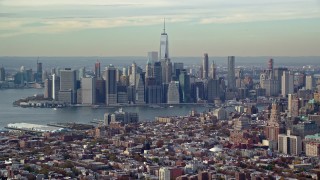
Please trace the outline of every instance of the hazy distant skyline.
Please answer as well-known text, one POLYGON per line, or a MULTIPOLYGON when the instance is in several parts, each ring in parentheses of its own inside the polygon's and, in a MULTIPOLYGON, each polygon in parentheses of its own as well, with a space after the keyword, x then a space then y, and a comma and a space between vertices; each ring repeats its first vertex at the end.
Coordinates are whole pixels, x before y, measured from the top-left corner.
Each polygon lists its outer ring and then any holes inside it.
POLYGON ((226 56, 230 55, 243 56, 320 56, 320 0, 271 0, 267 1, 241 0, 234 1, 218 0, 203 0, 199 1, 189 0, 179 1, 159 0, 137 0, 133 1, 125 0, 112 1, 108 0, 53 0, 0 0, 0 56, 146 56, 147 51, 159 51, 160 35, 163 27, 163 18, 166 18, 166 28, 169 38, 170 55, 175 56, 200 56, 205 52, 213 56, 226 56))

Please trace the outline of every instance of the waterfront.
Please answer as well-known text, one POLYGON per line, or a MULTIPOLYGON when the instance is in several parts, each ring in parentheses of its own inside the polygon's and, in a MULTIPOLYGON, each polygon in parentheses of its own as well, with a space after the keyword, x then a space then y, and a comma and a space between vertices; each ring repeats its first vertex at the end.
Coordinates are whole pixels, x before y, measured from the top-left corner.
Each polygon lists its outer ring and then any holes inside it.
MULTIPOLYGON (((0 90, 0 129, 3 129, 9 123, 19 123, 23 122, 30 123, 42 124, 67 122, 88 123, 94 119, 103 119, 104 112, 113 112, 119 108, 102 108, 80 107, 73 107, 53 109, 54 108, 27 108, 15 107, 11 104, 16 100, 37 94, 42 94, 44 89, 7 89, 5 90, 0 90)), ((124 107, 123 110, 131 112, 138 112, 140 121, 154 120, 154 116, 163 116, 182 115, 186 115, 193 108, 200 112, 208 109, 207 107, 191 105, 182 105, 173 107, 163 108, 137 107, 124 107)))

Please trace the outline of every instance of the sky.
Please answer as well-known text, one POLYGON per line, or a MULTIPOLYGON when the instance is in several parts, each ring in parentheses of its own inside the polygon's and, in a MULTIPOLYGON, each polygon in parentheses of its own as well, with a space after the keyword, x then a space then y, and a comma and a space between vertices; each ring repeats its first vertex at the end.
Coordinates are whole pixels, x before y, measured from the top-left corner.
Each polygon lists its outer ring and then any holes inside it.
POLYGON ((171 56, 202 56, 205 52, 212 56, 226 56, 230 55, 241 56, 320 56, 320 0, 228 0, 116 0, 0 0, 0 56, 146 56, 148 51, 159 51, 160 35, 163 30, 163 19, 166 18, 166 31, 169 37, 169 50, 171 56))

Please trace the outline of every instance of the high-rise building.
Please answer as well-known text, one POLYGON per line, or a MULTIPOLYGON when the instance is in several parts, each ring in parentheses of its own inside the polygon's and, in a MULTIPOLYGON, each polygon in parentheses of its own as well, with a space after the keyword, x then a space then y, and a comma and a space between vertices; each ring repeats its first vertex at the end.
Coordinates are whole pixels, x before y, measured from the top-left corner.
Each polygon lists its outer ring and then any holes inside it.
POLYGON ((233 91, 235 91, 236 87, 235 72, 235 57, 233 56, 229 56, 228 59, 228 72, 227 76, 228 80, 228 90, 233 91))
POLYGON ((152 52, 148 52, 148 61, 152 64, 157 61, 158 61, 158 52, 154 51, 150 51, 152 52))
POLYGON ((82 104, 90 104, 88 105, 96 104, 96 80, 97 79, 89 77, 91 78, 82 78, 81 81, 81 90, 82 100, 82 104))
POLYGON ((168 88, 167 103, 170 104, 179 104, 180 102, 179 84, 179 82, 177 81, 171 81, 169 84, 168 88))
POLYGON ((52 88, 53 90, 52 85, 52 79, 46 79, 44 83, 44 98, 49 99, 53 98, 52 97, 52 88))
POLYGON ((56 74, 52 74, 52 87, 51 85, 52 89, 52 94, 51 96, 53 100, 58 100, 58 94, 60 90, 60 77, 56 76, 56 74))
POLYGON ((153 73, 153 77, 155 78, 157 86, 158 85, 162 85, 162 71, 161 62, 155 62, 153 65, 153 69, 152 67, 153 73))
POLYGON ((176 63, 176 61, 173 65, 173 75, 172 79, 177 81, 179 77, 180 73, 184 68, 184 64, 182 63, 176 63))
POLYGON ((281 68, 274 68, 273 74, 274 80, 277 80, 277 85, 278 89, 277 87, 278 91, 277 94, 280 94, 282 89, 282 78, 283 72, 288 71, 288 70, 289 69, 285 68, 279 67, 281 68))
POLYGON ((209 60, 208 55, 209 54, 205 53, 203 59, 202 65, 203 69, 203 79, 207 79, 208 78, 209 70, 209 60))
POLYGON ((313 135, 319 132, 319 128, 316 122, 314 121, 306 121, 304 122, 292 125, 292 134, 297 135, 301 137, 301 139, 303 139, 308 135, 313 135))
POLYGON ((149 104, 157 104, 162 103, 162 88, 161 86, 156 84, 156 82, 155 78, 151 77, 152 78, 146 78, 145 87, 146 85, 146 102, 149 104))
POLYGON ((5 69, 4 67, 0 67, 0 81, 5 81, 6 80, 6 76, 5 69))
POLYGON ((76 76, 76 72, 75 70, 71 70, 71 68, 65 68, 64 70, 60 70, 60 88, 59 97, 59 101, 63 101, 67 103, 75 104, 77 99, 76 95, 77 93, 77 85, 76 76), (65 98, 60 98, 60 92, 63 91, 64 93, 61 94, 65 98), (72 97, 67 97, 69 95, 72 97), (67 92, 68 90, 68 93, 65 92, 67 92), (70 102, 68 101, 71 100, 70 102))
POLYGON ((268 70, 273 71, 274 65, 274 60, 273 59, 269 59, 268 64, 268 70))
POLYGON ((282 84, 281 88, 282 96, 285 97, 289 94, 295 93, 294 92, 294 75, 290 72, 287 71, 283 72, 281 84, 282 84))
POLYGON ((302 149, 302 144, 301 137, 293 135, 292 136, 290 130, 287 130, 287 134, 279 134, 278 137, 278 149, 279 153, 287 154, 292 155, 298 155, 301 153, 302 149))
POLYGON ((100 79, 101 77, 101 72, 100 67, 101 69, 100 63, 98 60, 95 64, 95 75, 96 79, 100 79))
POLYGON ((36 78, 36 82, 42 82, 42 63, 41 62, 37 62, 37 69, 36 78))
POLYGON ((160 60, 165 59, 169 59, 169 53, 168 40, 168 36, 165 30, 166 30, 165 27, 165 20, 164 22, 164 26, 163 33, 161 33, 160 42, 160 60))
POLYGON ((212 61, 211 68, 211 73, 210 78, 215 79, 213 80, 217 79, 217 73, 216 66, 214 61, 212 61))
POLYGON ((100 77, 100 79, 96 79, 96 103, 99 104, 105 104, 106 100, 106 81, 100 77))
POLYGON ((312 90, 314 86, 314 79, 312 75, 307 75, 306 78, 305 83, 306 81, 306 86, 305 86, 307 90, 312 90))
POLYGON ((288 117, 295 117, 299 115, 299 100, 297 94, 288 94, 288 117))
POLYGON ((136 84, 137 78, 136 80, 137 76, 137 65, 134 61, 131 67, 131 73, 129 77, 130 77, 129 80, 130 85, 135 86, 136 86, 136 84))
POLYGON ((127 86, 125 85, 118 85, 117 88, 117 100, 119 104, 127 104, 128 102, 128 93, 127 86))
POLYGON ((80 79, 85 77, 85 71, 86 73, 85 67, 81 67, 80 69, 79 67, 78 73, 77 80, 82 80, 80 79))
POLYGON ((271 112, 270 119, 268 120, 264 130, 265 131, 265 135, 267 139, 270 143, 269 143, 272 149, 277 149, 276 144, 276 143, 278 140, 278 136, 281 132, 282 134, 283 128, 280 123, 280 111, 279 106, 277 102, 273 102, 275 103, 272 103, 272 107, 271 112), (275 146, 273 146, 271 145, 275 144, 275 146))
POLYGON ((169 84, 167 83, 171 82, 172 74, 172 64, 170 60, 171 59, 164 59, 160 60, 161 64, 161 72, 162 78, 161 76, 162 82, 163 83, 169 84))
POLYGON ((206 95, 207 93, 207 98, 208 102, 213 103, 215 99, 220 99, 220 87, 219 80, 215 79, 209 79, 207 82, 207 91, 206 95))
POLYGON ((104 78, 106 82, 106 106, 113 105, 117 104, 117 86, 116 77, 117 73, 116 68, 112 65, 110 65, 106 67, 104 74, 104 78))
POLYGON ((149 58, 146 65, 146 78, 151 77, 153 77, 152 64, 151 60, 149 58))
POLYGON ((236 88, 241 88, 242 85, 243 71, 241 68, 236 68, 235 70, 236 84, 236 88))
POLYGON ((180 91, 180 102, 187 103, 189 103, 191 98, 190 95, 190 88, 191 90, 190 81, 190 75, 188 75, 186 71, 182 71, 179 77, 180 91))
POLYGON ((145 90, 144 79, 142 75, 143 74, 137 74, 136 77, 137 75, 136 80, 137 78, 136 84, 136 88, 135 103, 138 104, 145 104, 145 90))
POLYGON ((202 100, 205 100, 205 91, 204 82, 202 81, 197 81, 193 83, 191 83, 191 94, 192 102, 196 102, 195 103, 202 100))

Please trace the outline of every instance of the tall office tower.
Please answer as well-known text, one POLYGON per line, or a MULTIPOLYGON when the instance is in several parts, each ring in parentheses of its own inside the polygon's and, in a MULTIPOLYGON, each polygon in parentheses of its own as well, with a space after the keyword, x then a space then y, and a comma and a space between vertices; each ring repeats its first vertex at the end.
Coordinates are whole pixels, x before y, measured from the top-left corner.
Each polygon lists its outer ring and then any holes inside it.
POLYGON ((162 88, 161 86, 156 84, 156 82, 155 78, 151 77, 147 78, 146 79, 145 85, 146 87, 146 102, 149 104, 157 104, 162 103, 162 88))
POLYGON ((190 97, 190 77, 187 73, 186 71, 182 71, 179 77, 180 91, 180 102, 187 103, 189 103, 191 98, 190 97))
POLYGON ((60 70, 60 86, 59 97, 59 101, 62 101, 68 103, 75 104, 77 99, 76 93, 77 95, 77 85, 76 76, 76 72, 75 70, 71 70, 71 68, 65 68, 64 70, 60 70), (60 96, 61 93, 61 98, 60 96))
POLYGON ((277 102, 273 102, 272 105, 271 113, 270 118, 267 122, 267 124, 264 129, 267 140, 269 140, 270 143, 269 143, 272 149, 277 149, 277 145, 276 144, 278 140, 278 136, 281 132, 282 134, 283 128, 280 123, 281 118, 280 115, 280 111, 279 106, 277 102))
POLYGON ((128 72, 126 67, 123 67, 122 70, 122 75, 124 76, 128 76, 128 72))
POLYGON ((129 77, 128 76, 122 75, 121 77, 120 75, 119 83, 120 84, 118 85, 129 86, 129 77))
POLYGON ((122 85, 118 85, 117 88, 117 95, 118 103, 121 104, 127 104, 128 102, 128 97, 127 86, 122 85))
POLYGON ((119 69, 117 67, 116 72, 116 82, 119 83, 120 81, 120 77, 122 76, 123 72, 119 69))
POLYGON ((136 90, 135 86, 129 85, 127 88, 128 102, 128 103, 133 104, 131 103, 135 103, 135 94, 136 96, 135 91, 136 90))
POLYGON ((276 80, 270 79, 266 79, 268 80, 264 80, 264 89, 266 89, 266 96, 278 96, 278 81, 276 80))
POLYGON ((164 22, 164 26, 163 33, 161 33, 160 42, 160 60, 165 59, 169 59, 169 53, 168 40, 168 36, 165 30, 165 20, 164 22))
POLYGON ((173 66, 174 79, 175 77, 176 79, 177 80, 180 74, 181 70, 185 69, 184 68, 184 64, 182 63, 174 63, 173 66))
POLYGON ((136 80, 137 74, 137 66, 135 62, 134 61, 131 67, 131 72, 129 80, 130 84, 131 85, 136 86, 136 84, 137 78, 136 80))
POLYGON ((145 104, 145 90, 144 79, 142 75, 143 74, 137 74, 136 76, 137 81, 136 82, 136 87, 135 85, 136 89, 135 102, 137 104, 145 104))
POLYGON ((305 83, 306 81, 306 86, 304 87, 308 90, 312 90, 314 86, 314 79, 312 75, 307 75, 306 78, 305 83))
POLYGON ((52 74, 52 94, 51 96, 53 100, 58 100, 58 96, 60 89, 60 76, 59 78, 56 74, 52 74))
POLYGON ((85 67, 81 67, 80 69, 79 67, 77 80, 82 80, 80 79, 85 77, 85 70, 86 72, 85 67))
POLYGON ((153 77, 152 64, 151 60, 149 58, 146 65, 146 78, 151 77, 153 77))
POLYGON ((198 81, 191 83, 191 94, 192 102, 196 102, 194 103, 201 101, 201 100, 205 100, 205 93, 204 82, 202 81, 198 81))
POLYGON ((208 78, 209 70, 209 60, 208 55, 209 54, 205 53, 203 59, 202 65, 203 71, 203 79, 207 79, 208 78))
POLYGON ((269 59, 268 64, 268 70, 269 70, 273 71, 274 65, 274 60, 273 59, 269 59))
POLYGON ((291 134, 290 130, 287 130, 287 134, 279 134, 278 139, 278 149, 279 153, 287 154, 292 155, 300 155, 300 154, 302 151, 302 144, 301 137, 299 136, 291 135, 291 134))
POLYGON ((162 77, 161 76, 162 83, 166 83, 167 77, 167 59, 162 59, 160 60, 161 64, 161 75, 162 77))
POLYGON ((82 104, 87 104, 89 105, 96 104, 96 79, 91 77, 89 78, 82 78, 81 81, 81 90, 82 100, 82 104))
POLYGON ((171 81, 169 84, 168 88, 167 99, 167 103, 170 104, 179 104, 180 102, 179 84, 179 82, 177 81, 171 81))
POLYGON ((228 80, 228 90, 233 91, 235 91, 236 87, 235 72, 235 57, 233 56, 229 56, 228 59, 228 72, 227 76, 228 80))
POLYGON ((161 62, 155 62, 153 65, 153 69, 152 67, 153 72, 153 76, 156 80, 157 85, 162 85, 162 71, 161 62))
POLYGON ((0 67, 0 81, 5 81, 6 80, 5 73, 5 68, 4 67, 0 67))
POLYGON ((172 78, 172 64, 169 58, 166 62, 166 67, 165 65, 166 69, 166 78, 164 83, 169 84, 167 83, 171 82, 172 78))
POLYGON ((96 79, 101 79, 101 66, 99 61, 98 60, 95 64, 95 72, 94 70, 95 74, 96 79))
POLYGON ((48 73, 47 71, 43 71, 42 76, 42 82, 43 82, 47 79, 49 78, 48 73))
POLYGON ((241 85, 243 76, 242 69, 240 68, 235 68, 235 72, 236 82, 236 88, 241 88, 242 84, 241 85))
POLYGON ((217 73, 216 66, 214 61, 212 61, 211 68, 211 73, 210 78, 215 79, 213 80, 217 79, 217 74, 216 76, 217 73))
POLYGON ((276 93, 280 94, 282 89, 282 78, 283 72, 288 71, 288 69, 286 68, 279 67, 281 68, 274 68, 273 74, 274 80, 277 80, 278 84, 277 82, 278 92, 276 93))
POLYGON ((46 79, 44 82, 44 98, 49 99, 53 98, 52 97, 52 88, 53 90, 52 85, 52 79, 46 79))
MULTIPOLYGON (((24 71, 23 76, 24 76, 24 80, 27 82, 33 82, 35 80, 34 75, 36 78, 37 74, 33 74, 33 73, 32 69, 28 69, 24 71)), ((42 82, 42 78, 41 81, 39 80, 36 81, 38 82, 42 82)))
POLYGON ((106 67, 104 74, 104 78, 106 82, 106 106, 113 105, 117 104, 117 86, 116 77, 117 73, 116 72, 116 68, 112 65, 110 65, 106 67))
POLYGON ((106 84, 105 80, 100 77, 100 79, 96 79, 96 103, 99 104, 105 104, 106 100, 106 84))
POLYGON ((148 61, 152 64, 157 61, 158 61, 158 52, 154 51, 150 51, 152 52, 148 52, 148 61))
POLYGON ((42 82, 42 63, 41 62, 37 62, 37 68, 36 79, 35 77, 36 81, 37 82, 42 82))
POLYGON ((287 71, 283 72, 281 84, 282 84, 281 88, 282 86, 281 92, 282 90, 282 96, 285 97, 289 94, 295 93, 294 92, 294 75, 290 72, 287 71))
POLYGON ((206 90, 207 98, 208 102, 213 103, 215 99, 220 99, 220 87, 219 80, 215 79, 209 79, 207 82, 206 90))
POLYGON ((290 117, 294 118, 298 116, 299 116, 300 102, 300 101, 297 94, 288 94, 288 117, 290 117))

